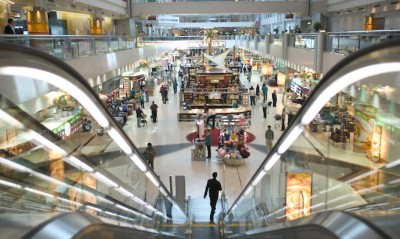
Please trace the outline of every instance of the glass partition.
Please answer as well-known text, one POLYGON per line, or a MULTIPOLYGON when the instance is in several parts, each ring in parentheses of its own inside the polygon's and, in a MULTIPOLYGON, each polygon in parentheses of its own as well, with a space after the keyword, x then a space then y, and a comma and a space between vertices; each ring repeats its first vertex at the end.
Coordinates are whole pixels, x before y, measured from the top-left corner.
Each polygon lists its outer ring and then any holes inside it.
MULTIPOLYGON (((393 41, 362 50, 345 59, 327 73, 306 101, 287 130, 278 141, 250 182, 225 216, 226 230, 232 232, 229 236, 302 218, 328 210, 336 210, 357 213, 368 211, 389 219, 394 214, 399 218, 400 204, 398 200, 399 194, 400 170, 399 149, 400 101, 397 95, 400 91, 400 41, 393 41)), ((389 225, 388 221, 379 225, 389 225)))
POLYGON ((136 148, 121 128, 126 120, 127 114, 121 113, 113 118, 92 91, 89 85, 75 71, 56 59, 38 51, 13 45, 0 45, 0 73, 2 86, 0 91, 0 180, 2 213, 8 215, 19 214, 62 212, 83 212, 98 216, 108 223, 132 225, 174 233, 176 228, 165 226, 172 223, 177 224, 186 223, 186 215, 144 160, 136 148))

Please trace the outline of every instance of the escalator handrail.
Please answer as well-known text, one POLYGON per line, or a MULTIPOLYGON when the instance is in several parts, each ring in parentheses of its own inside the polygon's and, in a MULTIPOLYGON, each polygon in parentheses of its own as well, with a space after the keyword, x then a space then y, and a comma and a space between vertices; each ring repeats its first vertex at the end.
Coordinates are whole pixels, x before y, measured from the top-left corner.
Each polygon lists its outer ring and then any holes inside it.
POLYGON ((307 235, 304 235, 305 231, 313 232, 317 231, 328 236, 332 236, 326 238, 358 238, 381 239, 387 239, 392 238, 374 224, 364 218, 348 212, 336 211, 326 211, 324 212, 318 213, 307 217, 272 225, 270 226, 253 230, 240 234, 231 235, 226 238, 246 238, 252 236, 258 236, 263 235, 263 237, 268 238, 268 236, 272 236, 274 238, 288 238, 287 233, 292 234, 292 238, 298 237, 296 231, 300 229, 302 233, 301 238, 308 238, 307 235), (308 230, 302 230, 301 229, 307 229, 308 230))
MULTIPOLYGON (((131 234, 133 239, 136 233, 147 235, 151 238, 157 238, 156 236, 162 236, 162 238, 184 238, 170 233, 160 232, 153 229, 148 229, 139 226, 135 227, 123 227, 105 223, 95 216, 83 213, 66 213, 54 217, 48 220, 31 230, 20 239, 36 239, 55 238, 56 233, 58 238, 85 238, 85 235, 95 230, 100 230, 102 229, 114 233, 120 233, 124 230, 131 234)), ((123 237, 111 237, 114 238, 125 238, 123 237)))

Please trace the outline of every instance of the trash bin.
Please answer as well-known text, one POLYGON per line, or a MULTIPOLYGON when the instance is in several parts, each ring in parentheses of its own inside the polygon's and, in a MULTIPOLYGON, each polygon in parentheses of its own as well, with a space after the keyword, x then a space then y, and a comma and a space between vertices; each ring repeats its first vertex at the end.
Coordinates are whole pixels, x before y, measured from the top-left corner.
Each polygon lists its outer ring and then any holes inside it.
POLYGON ((98 137, 99 136, 103 136, 104 134, 104 128, 102 127, 100 127, 96 129, 98 137))

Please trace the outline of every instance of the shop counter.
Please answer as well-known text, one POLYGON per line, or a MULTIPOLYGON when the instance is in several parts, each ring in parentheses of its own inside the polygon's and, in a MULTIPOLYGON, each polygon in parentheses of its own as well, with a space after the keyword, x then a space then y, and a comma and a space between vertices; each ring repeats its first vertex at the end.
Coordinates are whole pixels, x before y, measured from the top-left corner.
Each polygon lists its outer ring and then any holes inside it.
POLYGON ((78 129, 80 125, 76 123, 82 118, 82 111, 80 111, 74 114, 71 112, 70 114, 65 116, 61 116, 60 114, 56 115, 56 114, 52 117, 48 118, 40 123, 43 125, 54 133, 59 135, 59 136, 63 138, 72 134, 78 129))
MULTIPOLYGON (((251 118, 251 107, 241 107, 234 109, 235 108, 223 109, 212 109, 211 113, 215 114, 217 119, 222 117, 223 116, 232 115, 230 114, 235 115, 239 114, 244 115, 245 118, 251 118)), ((193 109, 189 110, 180 110, 177 115, 178 119, 178 121, 194 121, 196 120, 198 115, 204 113, 204 109, 193 109)))

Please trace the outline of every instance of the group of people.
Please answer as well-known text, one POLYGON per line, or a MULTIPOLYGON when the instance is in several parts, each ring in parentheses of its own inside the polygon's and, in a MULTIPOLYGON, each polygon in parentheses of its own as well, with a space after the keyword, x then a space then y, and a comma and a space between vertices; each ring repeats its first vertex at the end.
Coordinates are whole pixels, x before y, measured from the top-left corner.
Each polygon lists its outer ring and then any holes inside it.
MULTIPOLYGON (((148 122, 144 121, 147 116, 143 111, 140 106, 137 106, 136 111, 137 123, 137 127, 139 127, 140 128, 142 123, 145 124, 148 122)), ((150 107, 151 113, 151 118, 153 123, 155 123, 157 122, 157 118, 158 114, 157 115, 158 110, 158 106, 153 100, 152 103, 150 107)))

